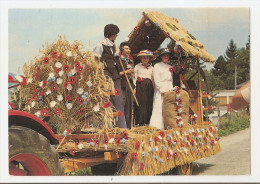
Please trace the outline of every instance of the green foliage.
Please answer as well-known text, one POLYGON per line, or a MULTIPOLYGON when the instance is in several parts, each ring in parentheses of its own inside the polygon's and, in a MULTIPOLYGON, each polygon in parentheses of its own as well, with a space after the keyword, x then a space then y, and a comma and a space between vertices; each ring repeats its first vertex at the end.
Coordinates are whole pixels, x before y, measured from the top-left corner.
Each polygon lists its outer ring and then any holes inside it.
POLYGON ((232 39, 229 43, 229 46, 228 46, 226 51, 225 58, 227 62, 228 63, 232 61, 236 56, 237 55, 236 51, 237 53, 237 49, 236 45, 232 39))
POLYGON ((250 116, 247 114, 243 114, 241 115, 235 116, 231 118, 229 114, 227 117, 222 117, 219 122, 218 133, 219 136, 226 136, 233 133, 237 132, 241 130, 243 130, 249 127, 250 125, 250 116))
POLYGON ((85 167, 87 168, 80 169, 76 171, 72 172, 69 173, 69 176, 85 176, 90 175, 91 176, 92 175, 91 168, 92 167, 85 167))

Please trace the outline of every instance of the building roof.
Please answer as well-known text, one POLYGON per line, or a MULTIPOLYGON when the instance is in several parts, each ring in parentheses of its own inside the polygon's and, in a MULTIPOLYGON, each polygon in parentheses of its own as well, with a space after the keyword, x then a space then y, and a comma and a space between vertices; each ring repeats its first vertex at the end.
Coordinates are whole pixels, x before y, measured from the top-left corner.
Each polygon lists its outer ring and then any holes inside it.
POLYGON ((132 51, 133 55, 137 53, 141 50, 150 49, 148 50, 154 51, 159 48, 159 47, 165 39, 167 37, 173 40, 180 45, 185 53, 189 56, 196 57, 200 58, 206 62, 214 62, 217 60, 207 52, 203 44, 193 36, 185 29, 180 25, 177 19, 166 16, 163 13, 155 11, 146 11, 142 13, 144 15, 135 28, 129 35, 129 42, 132 46, 133 50, 132 51), (146 24, 148 19, 150 23, 146 24))

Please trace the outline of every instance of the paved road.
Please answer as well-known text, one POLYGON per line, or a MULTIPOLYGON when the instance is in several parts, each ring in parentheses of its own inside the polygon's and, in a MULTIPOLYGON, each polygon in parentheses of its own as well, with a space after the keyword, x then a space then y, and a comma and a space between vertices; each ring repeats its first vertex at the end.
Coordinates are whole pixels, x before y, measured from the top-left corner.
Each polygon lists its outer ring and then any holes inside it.
POLYGON ((221 137, 220 142, 222 149, 218 154, 210 157, 203 158, 194 162, 193 175, 250 175, 250 157, 251 153, 250 148, 250 128, 249 128, 225 137, 221 137))

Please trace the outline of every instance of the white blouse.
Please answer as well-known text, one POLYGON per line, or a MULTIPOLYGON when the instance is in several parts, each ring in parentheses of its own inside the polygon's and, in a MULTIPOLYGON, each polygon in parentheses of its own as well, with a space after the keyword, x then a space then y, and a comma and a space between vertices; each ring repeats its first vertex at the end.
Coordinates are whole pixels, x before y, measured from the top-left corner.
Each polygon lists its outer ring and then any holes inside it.
POLYGON ((133 82, 134 82, 135 86, 136 84, 137 77, 143 78, 147 78, 152 80, 153 82, 153 67, 151 65, 147 67, 146 67, 141 63, 140 63, 136 65, 134 69, 135 78, 133 82))

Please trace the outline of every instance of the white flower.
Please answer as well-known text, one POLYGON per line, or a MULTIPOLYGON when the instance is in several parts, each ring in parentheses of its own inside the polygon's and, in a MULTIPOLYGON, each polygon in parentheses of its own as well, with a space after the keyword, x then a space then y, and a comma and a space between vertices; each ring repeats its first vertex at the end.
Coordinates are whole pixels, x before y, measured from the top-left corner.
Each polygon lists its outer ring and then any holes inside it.
POLYGON ((79 142, 78 147, 80 149, 84 148, 84 146, 81 142, 80 144, 79 142))
POLYGON ((100 109, 99 105, 97 105, 93 107, 93 110, 96 112, 98 112, 100 109))
POLYGON ((161 139, 163 138, 159 135, 158 138, 161 139))
POLYGON ((86 83, 88 87, 91 87, 92 85, 91 81, 87 81, 86 83))
POLYGON ((58 78, 57 80, 57 84, 60 84, 64 81, 63 80, 62 78, 58 78))
POLYGON ((69 57, 73 56, 72 55, 71 51, 70 51, 65 54, 69 57))
POLYGON ((62 101, 63 100, 63 96, 62 95, 58 95, 57 98, 58 101, 62 101))
POLYGON ((107 150, 107 145, 104 145, 105 150, 107 150))
POLYGON ((70 84, 68 84, 67 87, 68 90, 72 90, 72 85, 70 84))
POLYGON ((74 75, 78 72, 77 71, 76 69, 72 69, 71 72, 72 75, 74 75))
POLYGON ((66 105, 68 109, 72 109, 73 104, 69 103, 66 105))
POLYGON ((51 94, 51 90, 47 90, 46 92, 46 96, 47 95, 51 94))
POLYGON ((31 107, 34 107, 35 106, 35 102, 34 100, 31 104, 31 107))
POLYGON ((171 148, 169 151, 171 155, 173 154, 173 150, 171 148))
POLYGON ((84 90, 82 88, 78 88, 77 91, 77 93, 81 95, 82 93, 83 95, 84 90))
POLYGON ((55 65, 56 68, 61 68, 62 66, 62 64, 60 62, 56 62, 55 65))
POLYGON ((20 82, 23 82, 23 78, 21 76, 17 76, 16 74, 15 78, 20 82))
POLYGON ((49 78, 54 78, 55 76, 55 74, 53 73, 49 73, 49 78))
POLYGON ((58 102, 54 101, 51 101, 50 103, 50 107, 53 108, 56 104, 58 102))
POLYGON ((63 76, 64 72, 62 69, 61 72, 60 70, 58 74, 60 75, 58 76, 63 76))
POLYGON ((41 87, 43 86, 43 82, 42 80, 39 84, 40 88, 41 87))
POLYGON ((109 143, 113 143, 115 140, 116 139, 112 138, 109 140, 109 143))
POLYGON ((28 105, 28 109, 30 112, 30 105, 28 105))
POLYGON ((156 145, 155 149, 157 152, 159 150, 157 146, 156 145))
POLYGON ((40 113, 42 112, 38 111, 34 114, 38 117, 42 114, 40 113))
POLYGON ((31 83, 32 82, 32 78, 28 78, 27 83, 31 83))

